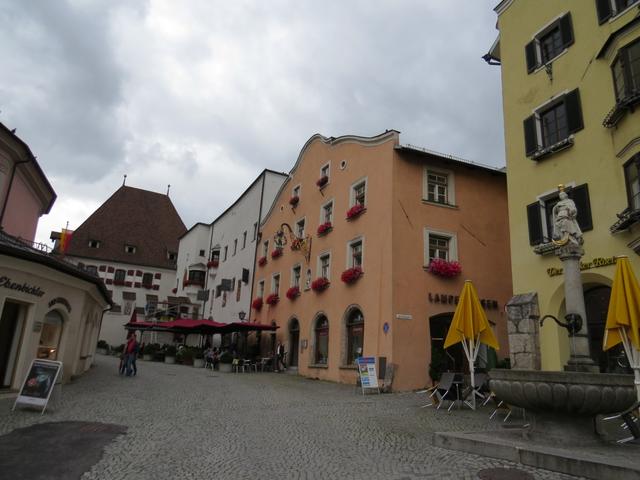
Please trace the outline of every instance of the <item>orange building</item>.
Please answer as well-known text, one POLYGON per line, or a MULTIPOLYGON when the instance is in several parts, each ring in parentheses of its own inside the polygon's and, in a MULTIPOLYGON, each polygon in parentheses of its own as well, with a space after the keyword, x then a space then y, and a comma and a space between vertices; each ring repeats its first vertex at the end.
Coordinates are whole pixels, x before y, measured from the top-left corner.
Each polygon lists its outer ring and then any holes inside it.
POLYGON ((382 357, 395 365, 394 390, 418 389, 429 383, 429 367, 434 351, 434 363, 444 363, 444 368, 463 371, 462 351, 443 353, 442 343, 465 279, 473 280, 502 346, 500 356, 508 355, 504 305, 512 295, 505 171, 400 144, 398 131, 389 131, 374 137, 342 136, 334 139, 315 134, 306 143, 261 226, 261 237, 256 260, 251 321, 278 324, 277 341, 283 342, 288 353, 287 363, 304 376, 354 384, 356 376, 354 361, 359 355, 382 357), (294 237, 307 238, 301 245, 294 237))

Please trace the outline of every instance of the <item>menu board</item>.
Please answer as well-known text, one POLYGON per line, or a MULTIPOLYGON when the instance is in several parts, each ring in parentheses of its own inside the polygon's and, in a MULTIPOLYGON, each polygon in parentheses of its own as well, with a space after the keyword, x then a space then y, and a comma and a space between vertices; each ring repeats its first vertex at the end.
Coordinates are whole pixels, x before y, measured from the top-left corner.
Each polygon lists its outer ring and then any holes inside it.
POLYGON ((20 404, 38 407, 42 407, 42 414, 44 412, 59 374, 62 369, 62 362, 49 360, 38 359, 34 359, 26 376, 13 408, 20 404))
POLYGON ((359 357, 356 361, 357 363, 359 376, 363 392, 363 394, 365 389, 379 389, 379 387, 376 369, 376 361, 375 357, 359 357))

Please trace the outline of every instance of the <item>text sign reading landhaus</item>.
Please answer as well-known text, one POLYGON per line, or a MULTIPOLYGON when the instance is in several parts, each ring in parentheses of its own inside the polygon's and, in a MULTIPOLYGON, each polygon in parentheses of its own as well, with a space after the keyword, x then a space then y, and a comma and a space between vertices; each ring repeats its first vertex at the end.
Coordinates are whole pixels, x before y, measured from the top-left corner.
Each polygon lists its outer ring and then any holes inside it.
POLYGON ((8 289, 18 291, 39 297, 41 297, 46 293, 39 288, 40 287, 30 285, 26 283, 20 283, 12 282, 10 278, 6 276, 2 276, 0 279, 0 286, 8 289))
POLYGON ((62 366, 62 362, 49 360, 34 359, 26 376, 19 394, 14 404, 14 410, 17 404, 29 405, 30 406, 42 407, 42 414, 45 410, 62 366))
MULTIPOLYGON (((612 256, 613 257, 605 257, 607 258, 599 257, 595 258, 590 262, 580 262, 580 271, 612 265, 615 265, 616 261, 616 257, 612 256)), ((551 277, 556 276, 563 274, 563 268, 551 267, 546 270, 547 274, 551 277)))

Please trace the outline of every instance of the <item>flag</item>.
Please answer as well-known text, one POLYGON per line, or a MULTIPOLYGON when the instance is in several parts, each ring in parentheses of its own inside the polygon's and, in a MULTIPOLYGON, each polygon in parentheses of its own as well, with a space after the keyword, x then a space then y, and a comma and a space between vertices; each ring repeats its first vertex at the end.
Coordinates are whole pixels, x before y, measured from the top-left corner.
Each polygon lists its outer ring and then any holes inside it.
POLYGON ((70 243, 73 233, 73 231, 65 228, 63 228, 61 232, 59 247, 59 251, 63 256, 66 252, 70 243))

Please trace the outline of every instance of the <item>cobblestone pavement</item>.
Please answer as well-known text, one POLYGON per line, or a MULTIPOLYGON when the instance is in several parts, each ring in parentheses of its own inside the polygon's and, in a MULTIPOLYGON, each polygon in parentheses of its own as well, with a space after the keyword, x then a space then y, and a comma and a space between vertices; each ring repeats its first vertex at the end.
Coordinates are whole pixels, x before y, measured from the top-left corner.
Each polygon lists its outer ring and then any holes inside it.
POLYGON ((576 478, 490 458, 437 448, 429 444, 434 431, 466 431, 498 428, 498 424, 488 420, 488 410, 457 410, 451 413, 419 408, 425 398, 412 393, 361 396, 354 387, 311 380, 291 375, 267 373, 227 374, 189 367, 138 361, 139 376, 130 378, 117 376, 117 358, 98 356, 95 367, 71 384, 64 386, 59 403, 43 416, 28 410, 10 412, 13 400, 0 399, 0 435, 34 423, 71 420, 104 422, 128 426, 127 432, 107 446, 103 458, 81 479, 269 479, 273 478, 296 479, 477 479, 479 470, 497 467, 516 468, 531 474, 537 479, 572 479, 576 478))

